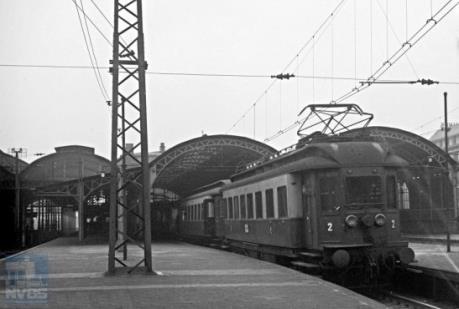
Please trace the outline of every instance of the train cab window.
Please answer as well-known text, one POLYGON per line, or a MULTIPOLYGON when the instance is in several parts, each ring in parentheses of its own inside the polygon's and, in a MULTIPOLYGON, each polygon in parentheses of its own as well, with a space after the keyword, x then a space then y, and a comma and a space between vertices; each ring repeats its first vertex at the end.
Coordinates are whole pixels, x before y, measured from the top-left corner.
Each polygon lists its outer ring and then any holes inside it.
POLYGON ((396 181, 394 176, 387 176, 386 179, 386 184, 387 204, 387 208, 393 209, 397 209, 396 190, 396 181))
POLYGON ((378 176, 362 176, 358 177, 346 177, 346 204, 382 204, 381 183, 381 178, 378 176))
POLYGON ((253 203, 253 194, 249 193, 251 194, 247 194, 247 218, 250 219, 254 218, 253 203))
POLYGON ((321 208, 323 212, 335 211, 339 209, 338 184, 338 176, 332 175, 334 176, 320 178, 319 184, 320 194, 320 198, 321 208))
POLYGON ((274 216, 274 202, 273 193, 273 189, 269 189, 265 191, 266 199, 266 210, 267 218, 273 218, 274 216))
POLYGON ((281 217, 286 217, 288 216, 287 209, 287 191, 286 186, 282 186, 277 188, 277 192, 278 210, 278 216, 281 217))
POLYGON ((228 217, 229 219, 233 219, 233 200, 230 196, 228 199, 228 217))
POLYGON ((234 214, 234 219, 239 219, 239 198, 240 197, 236 196, 233 198, 234 214))
POLYGON ((240 199, 241 218, 242 219, 246 219, 246 202, 245 195, 240 195, 239 199, 240 199))
POLYGON ((256 218, 263 218, 263 207, 262 198, 262 194, 260 191, 255 193, 256 212, 256 218))

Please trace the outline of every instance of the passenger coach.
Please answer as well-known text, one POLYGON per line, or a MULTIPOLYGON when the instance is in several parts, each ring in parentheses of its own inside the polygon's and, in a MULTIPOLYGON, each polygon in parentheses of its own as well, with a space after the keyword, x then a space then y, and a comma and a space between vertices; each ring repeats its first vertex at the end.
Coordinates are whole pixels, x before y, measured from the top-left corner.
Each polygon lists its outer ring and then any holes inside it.
MULTIPOLYGON (((196 199, 198 194, 185 199, 186 216, 200 220, 202 236, 223 237, 233 247, 262 254, 294 258, 300 256, 304 265, 315 261, 317 265, 340 268, 353 267, 375 268, 378 272, 385 269, 391 270, 397 263, 408 263, 413 261, 414 253, 401 238, 399 222, 397 172, 408 164, 405 160, 391 153, 384 144, 373 141, 356 141, 335 137, 320 139, 281 156, 262 163, 232 177, 230 183, 215 184, 212 189, 200 193, 203 213, 188 206, 191 198, 196 199), (205 205, 212 203, 216 209, 211 218, 205 205), (205 226, 215 226, 214 230, 205 226)), ((196 228, 186 219, 182 233, 196 235, 196 228)))

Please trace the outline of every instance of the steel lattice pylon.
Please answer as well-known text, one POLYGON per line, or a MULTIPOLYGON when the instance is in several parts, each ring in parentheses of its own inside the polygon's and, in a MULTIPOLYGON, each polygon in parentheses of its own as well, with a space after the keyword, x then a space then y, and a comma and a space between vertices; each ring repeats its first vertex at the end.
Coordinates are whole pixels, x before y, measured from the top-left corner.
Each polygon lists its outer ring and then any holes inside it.
POLYGON ((152 272, 151 249, 150 190, 148 155, 148 146, 145 85, 145 72, 147 65, 144 56, 144 44, 141 0, 115 0, 114 19, 113 56, 111 72, 113 76, 112 113, 111 173, 110 202, 109 253, 108 269, 109 273, 115 273, 118 264, 129 272, 134 270, 143 263, 147 272, 152 272), (142 248, 144 255, 142 259, 136 262, 128 258, 127 246, 128 242, 137 244, 142 248), (126 173, 126 161, 127 157, 133 160, 141 166, 140 172, 134 175, 126 173), (140 193, 139 204, 135 202, 130 204, 127 198, 127 187, 138 189, 140 193), (128 215, 134 217, 137 222, 137 229, 128 236, 127 222, 128 215), (140 159, 133 154, 140 151, 140 159), (117 256, 118 251, 122 251, 122 257, 117 256), (133 143, 131 147, 127 142, 133 143))

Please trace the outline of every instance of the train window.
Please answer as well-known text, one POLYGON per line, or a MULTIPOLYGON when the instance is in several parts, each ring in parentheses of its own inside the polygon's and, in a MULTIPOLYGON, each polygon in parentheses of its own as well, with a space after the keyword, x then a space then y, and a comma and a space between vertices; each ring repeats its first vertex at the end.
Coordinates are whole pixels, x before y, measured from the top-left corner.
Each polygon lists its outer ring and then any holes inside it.
POLYGON ((256 218, 263 218, 263 210, 262 197, 262 193, 260 192, 256 192, 255 194, 256 212, 256 218))
POLYGON ((254 218, 253 205, 253 194, 249 193, 251 194, 247 194, 247 215, 248 219, 250 219, 254 218))
POLYGON ((387 202, 387 208, 391 208, 393 209, 397 208, 396 193, 396 184, 395 177, 393 176, 387 176, 386 178, 386 182, 387 202))
POLYGON ((220 214, 221 217, 223 218, 227 218, 227 199, 225 198, 223 199, 222 200, 220 214))
POLYGON ((233 201, 234 211, 234 219, 239 219, 239 200, 238 196, 235 196, 233 201))
POLYGON ((208 209, 207 210, 207 217, 212 218, 215 216, 214 213, 214 203, 212 201, 208 201, 207 204, 208 209))
POLYGON ((273 193, 273 189, 269 189, 265 191, 266 199, 266 210, 267 218, 273 218, 274 216, 274 204, 273 193))
POLYGON ((282 186, 277 188, 277 192, 278 210, 278 216, 281 217, 286 217, 288 216, 287 205, 287 191, 286 186, 282 186))
POLYGON ((323 212, 332 211, 337 210, 339 206, 338 197, 338 176, 333 176, 331 177, 325 177, 321 178, 319 182, 320 192, 320 196, 321 208, 323 212))
POLYGON ((404 181, 402 185, 399 185, 400 196, 401 204, 401 209, 410 209, 410 199, 409 190, 407 185, 404 181))
POLYGON ((346 177, 346 200, 347 204, 382 204, 381 183, 381 178, 377 176, 363 176, 359 177, 346 177))
POLYGON ((233 200, 230 196, 228 199, 228 217, 229 219, 233 219, 233 200))
POLYGON ((241 219, 246 219, 246 204, 245 195, 240 195, 240 201, 241 215, 241 219))

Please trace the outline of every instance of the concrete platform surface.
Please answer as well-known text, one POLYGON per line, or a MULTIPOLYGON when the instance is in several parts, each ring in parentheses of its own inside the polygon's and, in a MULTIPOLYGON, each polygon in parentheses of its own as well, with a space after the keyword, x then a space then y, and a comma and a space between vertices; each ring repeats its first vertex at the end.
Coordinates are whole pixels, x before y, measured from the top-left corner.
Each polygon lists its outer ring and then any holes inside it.
POLYGON ((451 244, 451 252, 447 252, 446 244, 430 243, 422 243, 410 242, 409 245, 415 252, 415 258, 417 262, 412 264, 412 265, 424 267, 433 269, 437 269, 454 272, 459 272, 459 244, 455 243, 451 244))
MULTIPOLYGON (((152 248, 154 269, 163 275, 147 275, 143 274, 106 276, 108 245, 88 242, 82 245, 74 238, 60 238, 32 249, 19 256, 0 261, 0 266, 4 270, 9 267, 10 271, 15 267, 14 260, 29 256, 37 261, 40 256, 47 262, 48 273, 39 277, 47 281, 47 286, 39 296, 33 295, 11 294, 11 271, 8 276, 3 272, 0 291, 0 308, 197 308, 362 308, 385 308, 382 304, 320 279, 281 266, 228 252, 179 242, 167 243, 153 243, 152 248), (27 304, 17 302, 25 300, 31 302, 27 304)), ((135 247, 129 247, 131 256, 141 257, 141 251, 135 247)))
MULTIPOLYGON (((435 243, 446 244, 446 240, 447 238, 446 233, 442 234, 427 234, 423 235, 415 234, 405 234, 402 236, 410 242, 421 243, 435 243)), ((451 244, 459 244, 459 234, 455 233, 451 233, 453 234, 450 234, 450 240, 451 244)))

